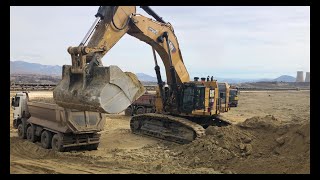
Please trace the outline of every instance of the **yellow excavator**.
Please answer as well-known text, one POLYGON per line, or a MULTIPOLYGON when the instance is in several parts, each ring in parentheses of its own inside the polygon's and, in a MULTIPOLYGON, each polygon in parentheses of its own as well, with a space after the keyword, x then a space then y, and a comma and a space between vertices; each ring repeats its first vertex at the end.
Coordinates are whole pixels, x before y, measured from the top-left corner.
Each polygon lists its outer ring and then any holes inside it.
MULTIPOLYGON (((114 89, 105 84, 111 83, 112 74, 111 70, 102 66, 101 59, 126 33, 148 44, 152 47, 153 56, 158 84, 156 100, 156 113, 149 113, 132 116, 130 123, 131 131, 135 134, 146 135, 183 144, 205 135, 205 128, 211 125, 223 126, 231 124, 226 120, 220 119, 218 115, 220 110, 218 105, 219 91, 219 87, 218 82, 211 77, 201 78, 196 77, 191 81, 187 70, 184 63, 178 41, 171 24, 165 21, 148 6, 142 6, 140 7, 155 19, 136 14, 136 6, 100 6, 96 15, 96 19, 89 31, 79 46, 67 48, 72 58, 72 66, 63 66, 63 78, 54 91, 54 98, 58 105, 67 108, 75 108, 94 111, 105 112, 107 102, 103 98, 114 89), (157 61, 156 52, 159 54, 164 65, 167 79, 167 83, 163 82, 160 72, 160 68, 157 61), (107 73, 109 78, 105 78, 107 73)), ((141 96, 145 91, 137 89, 134 100, 141 96)), ((113 103, 112 107, 108 105, 109 110, 116 106, 121 106, 121 101, 113 103)))

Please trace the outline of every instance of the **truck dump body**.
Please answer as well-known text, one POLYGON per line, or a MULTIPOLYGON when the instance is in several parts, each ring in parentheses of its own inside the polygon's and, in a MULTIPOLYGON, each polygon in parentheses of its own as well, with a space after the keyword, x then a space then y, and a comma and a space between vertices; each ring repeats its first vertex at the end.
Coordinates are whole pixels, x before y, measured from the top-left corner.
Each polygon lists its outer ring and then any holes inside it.
POLYGON ((156 95, 154 94, 148 93, 146 93, 143 95, 134 102, 133 104, 147 106, 154 106, 155 102, 156 95))
POLYGON ((156 109, 155 104, 156 96, 155 92, 149 91, 148 91, 144 94, 130 105, 126 110, 125 113, 125 115, 129 116, 137 114, 150 113, 156 112, 155 111, 156 109))
POLYGON ((28 102, 28 109, 31 116, 28 120, 28 122, 46 127, 55 131, 63 133, 73 133, 78 134, 92 132, 97 132, 102 130, 104 125, 104 118, 102 114, 94 112, 82 111, 65 109, 60 107, 56 104, 45 103, 41 102, 28 102))

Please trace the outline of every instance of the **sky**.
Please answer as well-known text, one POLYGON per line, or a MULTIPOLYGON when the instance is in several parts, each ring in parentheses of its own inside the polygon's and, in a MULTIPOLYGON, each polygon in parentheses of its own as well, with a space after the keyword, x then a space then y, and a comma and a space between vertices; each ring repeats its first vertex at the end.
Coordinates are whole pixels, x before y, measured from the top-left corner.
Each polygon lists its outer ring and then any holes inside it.
MULTIPOLYGON (((213 6, 209 7, 205 6, 171 6, 150 6, 154 11, 166 21, 171 23, 177 36, 183 59, 192 80, 194 76, 203 77, 212 76, 216 77, 253 79, 264 78, 276 78, 281 75, 287 75, 296 76, 296 71, 310 72, 310 6, 213 6)), ((71 64, 71 58, 67 51, 68 46, 78 46, 94 21, 98 6, 10 6, 10 61, 20 60, 47 65, 58 65, 71 64)), ((155 76, 152 50, 149 45, 127 34, 102 58, 103 66, 118 65, 123 71, 127 71, 155 76)), ((142 9, 137 6, 137 13, 150 17, 142 9)), ((162 74, 165 78, 163 63, 159 63, 162 74)))

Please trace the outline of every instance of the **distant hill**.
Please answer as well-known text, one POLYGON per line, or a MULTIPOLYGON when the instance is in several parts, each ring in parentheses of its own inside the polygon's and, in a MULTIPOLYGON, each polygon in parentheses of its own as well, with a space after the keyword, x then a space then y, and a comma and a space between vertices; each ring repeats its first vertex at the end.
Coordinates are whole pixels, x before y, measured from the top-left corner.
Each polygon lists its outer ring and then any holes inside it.
POLYGON ((61 75, 62 73, 62 66, 54 65, 56 66, 50 65, 44 65, 36 63, 30 63, 23 61, 10 61, 10 74, 32 74, 51 75, 61 75))
MULTIPOLYGON (((23 61, 10 61, 10 74, 32 74, 47 75, 51 75, 55 76, 57 75, 61 76, 62 72, 62 66, 54 65, 56 66, 50 65, 44 65, 37 63, 31 63, 23 61)), ((137 76, 140 81, 153 82, 157 82, 157 78, 143 73, 136 73, 137 76)))
POLYGON ((295 82, 296 80, 296 78, 291 76, 285 75, 283 75, 279 77, 274 79, 263 78, 261 79, 245 79, 233 78, 225 79, 221 78, 217 78, 217 80, 221 82, 236 83, 245 83, 262 82, 295 82))
MULTIPOLYGON (((10 74, 33 74, 61 76, 62 72, 62 66, 54 65, 56 66, 50 65, 44 65, 37 63, 31 63, 23 61, 10 61, 10 74)), ((270 81, 295 82, 296 79, 294 77, 286 75, 283 75, 275 79, 252 79, 230 78, 223 78, 215 77, 214 79, 218 80, 219 82, 238 83, 251 82, 266 81, 264 82, 270 81)), ((149 82, 157 82, 157 78, 143 73, 136 73, 137 76, 140 81, 149 82)))
POLYGON ((221 78, 217 77, 219 78, 213 78, 215 79, 219 82, 226 82, 230 84, 231 83, 241 83, 250 82, 254 82, 258 80, 254 79, 249 79, 233 78, 221 78))
POLYGON ((143 73, 136 73, 137 76, 140 81, 157 82, 157 78, 143 73))
POLYGON ((283 75, 275 79, 274 80, 274 81, 281 82, 281 81, 284 82, 295 82, 296 80, 296 78, 291 76, 285 75, 283 75))

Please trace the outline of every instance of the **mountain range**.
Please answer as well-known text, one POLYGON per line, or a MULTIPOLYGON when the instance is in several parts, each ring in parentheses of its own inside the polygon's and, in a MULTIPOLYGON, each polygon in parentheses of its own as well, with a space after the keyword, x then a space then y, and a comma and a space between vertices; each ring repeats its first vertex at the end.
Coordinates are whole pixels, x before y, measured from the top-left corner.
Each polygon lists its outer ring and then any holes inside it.
MULTIPOLYGON (((54 65, 44 65, 37 63, 31 63, 23 61, 10 61, 10 74, 32 74, 49 75, 60 76, 62 73, 62 66, 54 65)), ((222 82, 234 83, 255 82, 264 81, 268 82, 268 81, 289 82, 295 82, 296 78, 291 76, 285 75, 283 75, 279 77, 274 79, 251 79, 229 78, 218 78, 220 77, 215 78, 217 81, 222 82)), ((151 76, 144 73, 136 73, 137 76, 140 81, 155 82, 157 81, 156 77, 151 76)))
POLYGON ((52 75, 61 75, 62 73, 62 66, 54 65, 56 66, 50 65, 44 65, 36 63, 31 63, 23 61, 10 61, 10 74, 33 74, 52 75))

